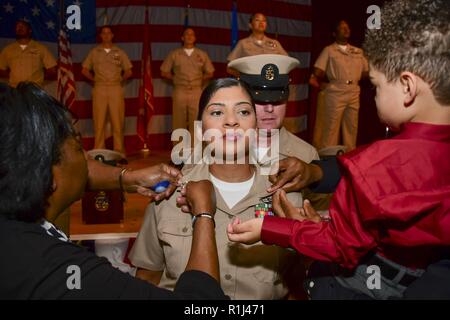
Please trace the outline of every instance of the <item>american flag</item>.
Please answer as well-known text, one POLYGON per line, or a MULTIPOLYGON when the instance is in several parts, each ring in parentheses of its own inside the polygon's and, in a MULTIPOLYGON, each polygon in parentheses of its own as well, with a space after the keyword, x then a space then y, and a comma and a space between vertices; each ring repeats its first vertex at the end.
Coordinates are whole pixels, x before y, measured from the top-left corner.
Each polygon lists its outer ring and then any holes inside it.
MULTIPOLYGON (((153 98, 154 111, 148 126, 148 140, 150 148, 165 148, 170 145, 172 104, 171 100, 172 86, 161 78, 159 67, 171 49, 181 46, 181 35, 185 21, 186 9, 189 5, 188 16, 189 25, 197 32, 197 46, 208 53, 216 69, 215 77, 226 77, 226 58, 230 50, 233 0, 212 1, 202 0, 81 0, 82 30, 78 32, 70 31, 77 93, 77 97, 72 109, 80 119, 77 124, 83 136, 84 145, 88 149, 93 147, 93 136, 91 94, 92 86, 81 74, 81 63, 96 43, 96 30, 104 23, 106 14, 109 25, 113 27, 115 44, 125 50, 133 64, 133 77, 125 87, 126 114, 125 123, 125 145, 128 153, 142 148, 142 140, 137 136, 139 108, 139 95, 142 78, 142 68, 143 33, 145 22, 145 3, 149 4, 149 28, 151 43, 151 69, 153 73, 153 98)), ((306 134, 307 122, 308 76, 310 64, 311 40, 311 21, 312 17, 311 0, 239 0, 237 3, 239 39, 249 35, 248 22, 250 15, 258 11, 264 13, 268 20, 268 35, 277 38, 290 55, 300 60, 301 67, 292 73, 291 93, 286 116, 285 125, 290 131, 302 136, 306 134)), ((41 15, 48 9, 48 0, 0 0, 0 48, 14 39, 14 22, 10 25, 4 23, 12 13, 5 13, 5 7, 8 3, 14 7, 12 14, 18 18, 16 7, 24 7, 32 15, 31 9, 36 6, 41 9, 41 15), (4 30, 7 26, 10 30, 7 35, 4 30)), ((57 35, 55 30, 54 38, 39 38, 37 32, 47 31, 53 24, 45 17, 39 16, 43 19, 30 20, 35 30, 34 38, 42 41, 57 55, 57 35)), ((56 82, 50 82, 46 86, 49 92, 56 92, 56 82)), ((66 5, 76 1, 66 1, 66 5)))
POLYGON ((60 31, 58 41, 59 39, 58 46, 59 59, 58 66, 58 73, 57 96, 58 100, 66 106, 71 109, 75 102, 76 91, 75 88, 75 82, 72 63, 72 55, 70 47, 70 43, 66 32, 63 27, 60 31))

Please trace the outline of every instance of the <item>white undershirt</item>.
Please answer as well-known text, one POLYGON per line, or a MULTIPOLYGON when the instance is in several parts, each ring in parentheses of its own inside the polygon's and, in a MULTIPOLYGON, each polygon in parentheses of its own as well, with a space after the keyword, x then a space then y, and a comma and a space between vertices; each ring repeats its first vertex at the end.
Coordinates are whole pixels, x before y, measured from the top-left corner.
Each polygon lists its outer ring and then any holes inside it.
POLYGON ((346 51, 348 47, 348 45, 337 45, 344 51, 346 51))
POLYGON ((267 154, 270 149, 270 147, 260 147, 256 149, 257 155, 257 160, 258 162, 262 162, 264 158, 267 154))
POLYGON ((20 46, 22 50, 22 51, 26 49, 28 45, 20 45, 20 46))
POLYGON ((255 177, 255 173, 249 180, 243 182, 233 183, 226 182, 219 179, 210 174, 211 181, 215 187, 216 187, 229 208, 232 208, 248 194, 250 190, 253 185, 255 177))
POLYGON ((189 48, 191 49, 184 48, 184 50, 188 56, 191 56, 194 50, 194 48, 189 48))
POLYGON ((105 52, 108 53, 112 50, 109 48, 104 48, 105 52))

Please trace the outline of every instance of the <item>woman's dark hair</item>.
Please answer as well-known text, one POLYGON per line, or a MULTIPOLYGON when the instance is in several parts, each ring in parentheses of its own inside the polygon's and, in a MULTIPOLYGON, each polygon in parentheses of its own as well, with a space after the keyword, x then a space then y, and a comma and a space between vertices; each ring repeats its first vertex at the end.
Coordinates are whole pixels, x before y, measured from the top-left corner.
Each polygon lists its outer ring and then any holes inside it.
POLYGON ((254 109, 255 109, 255 103, 250 92, 250 90, 247 85, 243 82, 233 78, 221 78, 212 81, 203 91, 200 98, 199 103, 199 109, 198 116, 197 120, 201 121, 203 113, 212 97, 217 91, 224 88, 237 87, 241 87, 248 96, 254 109))
POLYGON ((29 83, 20 83, 16 89, 0 83, 0 214, 9 218, 29 222, 35 222, 44 217, 48 198, 53 193, 52 186, 53 181, 52 166, 60 162, 61 156, 61 148, 66 139, 70 137, 75 137, 76 133, 71 123, 71 115, 67 109, 35 84, 29 83))

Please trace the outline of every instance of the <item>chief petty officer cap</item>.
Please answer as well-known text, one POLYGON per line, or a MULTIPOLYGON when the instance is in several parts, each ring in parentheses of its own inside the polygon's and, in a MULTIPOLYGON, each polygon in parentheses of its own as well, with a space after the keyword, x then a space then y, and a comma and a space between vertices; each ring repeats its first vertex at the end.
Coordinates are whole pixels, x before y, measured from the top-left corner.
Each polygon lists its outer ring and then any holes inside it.
POLYGON ((264 103, 273 103, 283 101, 287 101, 289 96, 289 72, 300 65, 299 60, 285 55, 269 54, 256 55, 240 58, 229 62, 228 67, 232 68, 240 72, 240 80, 244 82, 250 87, 253 98, 255 102, 264 103))

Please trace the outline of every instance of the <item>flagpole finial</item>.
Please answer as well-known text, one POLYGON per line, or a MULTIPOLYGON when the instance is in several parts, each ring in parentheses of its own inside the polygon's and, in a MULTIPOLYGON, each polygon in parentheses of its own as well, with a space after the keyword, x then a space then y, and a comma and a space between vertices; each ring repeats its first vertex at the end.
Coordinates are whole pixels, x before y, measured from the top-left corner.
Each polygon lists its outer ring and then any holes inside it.
POLYGON ((150 153, 150 149, 148 147, 147 143, 144 143, 144 145, 142 149, 141 148, 141 152, 147 155, 150 153))
POLYGON ((103 24, 104 26, 108 25, 108 14, 106 6, 103 14, 103 24))

